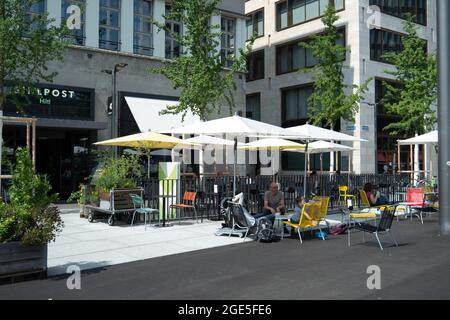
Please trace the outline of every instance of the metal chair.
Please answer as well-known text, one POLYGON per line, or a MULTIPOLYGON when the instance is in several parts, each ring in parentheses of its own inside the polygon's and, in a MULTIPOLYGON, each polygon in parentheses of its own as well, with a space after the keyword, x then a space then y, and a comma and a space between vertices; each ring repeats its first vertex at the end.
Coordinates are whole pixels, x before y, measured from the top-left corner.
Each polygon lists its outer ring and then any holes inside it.
MULTIPOLYGON (((170 208, 175 209, 184 210, 189 209, 193 209, 195 216, 195 220, 198 222, 197 212, 195 204, 197 195, 197 192, 185 192, 183 196, 183 203, 179 204, 174 204, 170 205, 170 208)), ((179 217, 179 223, 181 223, 181 214, 179 217)))
MULTIPOLYGON (((144 219, 145 231, 147 228, 147 215, 154 214, 158 214, 158 218, 159 216, 159 211, 160 210, 146 207, 144 207, 144 201, 142 197, 136 194, 130 194, 135 210, 134 209, 133 216, 131 222, 131 226, 133 226, 134 221, 136 213, 140 214, 144 214, 144 219)), ((151 219, 150 222, 151 224, 151 219)))
POLYGON ((347 201, 347 199, 352 199, 353 202, 355 200, 355 196, 347 193, 349 188, 346 186, 339 186, 338 189, 339 194, 338 199, 338 205, 341 204, 344 206, 346 205, 347 201))
MULTIPOLYGON (((395 245, 395 246, 399 246, 392 232, 391 227, 395 216, 396 206, 386 206, 383 210, 378 224, 374 225, 367 223, 360 223, 356 222, 353 227, 354 228, 363 232, 363 241, 366 241, 364 236, 366 232, 374 235, 379 245, 381 250, 383 250, 383 247, 379 238, 379 234, 384 234, 388 233, 391 237, 395 245)), ((351 226, 349 226, 348 233, 348 246, 351 246, 351 226)))

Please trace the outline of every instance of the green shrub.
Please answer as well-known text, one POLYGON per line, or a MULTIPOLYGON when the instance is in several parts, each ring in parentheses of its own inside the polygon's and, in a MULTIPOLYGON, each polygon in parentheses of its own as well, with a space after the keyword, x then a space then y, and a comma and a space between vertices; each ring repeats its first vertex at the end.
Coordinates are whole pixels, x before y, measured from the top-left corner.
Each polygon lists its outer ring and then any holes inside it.
POLYGON ((38 245, 47 243, 54 240, 57 233, 62 230, 63 226, 58 207, 50 205, 57 200, 57 194, 50 194, 51 188, 46 176, 37 174, 34 170, 28 149, 18 148, 16 151, 16 162, 13 172, 12 185, 10 189, 10 204, 0 204, 0 243, 4 243, 14 241, 20 241, 25 245, 38 245))

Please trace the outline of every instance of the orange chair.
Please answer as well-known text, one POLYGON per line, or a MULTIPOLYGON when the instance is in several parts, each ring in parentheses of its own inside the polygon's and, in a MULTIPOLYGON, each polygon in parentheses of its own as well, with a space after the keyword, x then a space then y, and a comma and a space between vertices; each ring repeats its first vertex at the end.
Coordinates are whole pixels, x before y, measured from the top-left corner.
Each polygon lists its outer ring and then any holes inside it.
MULTIPOLYGON (((197 213, 196 206, 195 208, 195 203, 197 195, 197 192, 185 192, 182 199, 183 203, 179 204, 174 204, 170 205, 170 208, 184 210, 189 209, 193 209, 195 216, 196 221, 198 222, 197 213)), ((181 216, 180 214, 179 218, 180 224, 181 222, 181 216)))

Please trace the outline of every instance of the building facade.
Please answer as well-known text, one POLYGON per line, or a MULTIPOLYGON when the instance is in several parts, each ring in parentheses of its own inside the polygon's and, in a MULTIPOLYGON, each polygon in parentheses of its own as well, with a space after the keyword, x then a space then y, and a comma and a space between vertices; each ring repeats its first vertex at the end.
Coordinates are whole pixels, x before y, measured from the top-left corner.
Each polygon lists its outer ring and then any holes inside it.
MULTIPOLYGON (((390 116, 385 113, 382 106, 383 92, 382 80, 388 80, 392 78, 383 71, 394 68, 381 58, 385 52, 399 50, 401 46, 402 24, 407 13, 414 14, 420 37, 426 40, 428 52, 436 51, 436 0, 334 0, 332 2, 338 11, 339 19, 336 24, 341 28, 343 34, 342 42, 349 50, 345 63, 345 83, 360 85, 368 79, 373 78, 353 123, 342 121, 336 126, 341 132, 359 137, 369 141, 352 144, 358 150, 353 153, 351 169, 357 173, 372 173, 379 172, 394 161, 396 139, 381 130, 391 121, 395 121, 395 117, 390 116)), ((316 62, 310 50, 299 47, 298 42, 307 40, 310 35, 320 33, 323 28, 320 18, 328 4, 329 0, 250 0, 245 2, 245 9, 247 16, 247 35, 258 34, 249 63, 249 72, 246 83, 247 115, 275 125, 286 127, 307 123, 307 100, 312 91, 313 80, 311 74, 299 73, 300 69, 313 66, 316 62)), ((283 155, 280 168, 282 171, 303 170, 303 155, 283 155)), ((337 169, 348 170, 346 155, 342 155, 337 169)), ((405 165, 409 160, 409 150, 403 150, 402 161, 405 165)), ((313 158, 313 169, 318 170, 318 160, 313 158)), ((326 164, 333 162, 327 154, 324 158, 326 164)), ((428 162, 421 160, 425 167, 428 162)))
MULTIPOLYGON (((179 94, 163 76, 150 73, 148 69, 160 66, 163 61, 177 56, 183 49, 169 35, 153 26, 149 20, 154 19, 169 26, 176 32, 184 32, 183 26, 175 21, 164 21, 163 14, 170 9, 170 3, 163 0, 46 0, 33 6, 32 12, 48 12, 55 24, 68 23, 72 31, 72 43, 65 54, 63 63, 49 63, 50 69, 59 72, 51 84, 42 83, 38 85, 38 91, 23 108, 26 116, 37 118, 37 171, 49 174, 54 190, 60 193, 60 198, 65 199, 91 173, 92 167, 91 147, 93 142, 111 138, 111 106, 113 94, 113 78, 115 72, 118 112, 116 124, 119 136, 146 130, 167 129, 168 122, 175 126, 181 125, 181 117, 151 117, 171 103, 176 103, 179 94)), ((239 54, 239 48, 244 46, 246 39, 245 27, 244 0, 223 0, 219 7, 218 14, 212 18, 211 25, 221 25, 224 33, 221 50, 228 54, 239 54)), ((19 126, 5 125, 3 134, 5 145, 12 149, 26 143, 26 130, 19 126)), ((236 75, 237 90, 235 99, 238 110, 245 110, 244 75, 236 75)), ((20 115, 13 101, 8 101, 4 115, 15 116, 20 115)), ((221 116, 219 110, 211 118, 221 116)), ((196 119, 189 115, 186 121, 196 119)), ((222 114, 228 113, 228 109, 224 108, 222 114)))

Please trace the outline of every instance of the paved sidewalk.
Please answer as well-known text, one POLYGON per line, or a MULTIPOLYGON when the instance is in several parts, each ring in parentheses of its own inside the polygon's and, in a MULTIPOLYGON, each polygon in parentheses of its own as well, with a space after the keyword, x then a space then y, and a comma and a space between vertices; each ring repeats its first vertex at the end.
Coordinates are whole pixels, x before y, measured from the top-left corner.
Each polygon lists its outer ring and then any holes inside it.
POLYGON ((297 238, 289 238, 277 243, 268 244, 249 242, 166 256, 87 271, 81 275, 81 290, 68 290, 65 276, 0 286, 0 299, 179 299, 183 300, 198 299, 272 300, 277 299, 450 299, 450 238, 439 236, 437 218, 427 218, 423 226, 417 220, 394 222, 394 230, 400 247, 391 247, 388 237, 383 237, 386 247, 382 253, 372 236, 366 235, 367 242, 363 243, 361 234, 353 234, 351 247, 347 247, 346 236, 331 236, 325 241, 318 239, 305 239, 302 246, 297 238), (367 268, 372 265, 379 266, 381 271, 381 290, 368 290, 367 285, 367 268))
POLYGON ((90 224, 86 219, 79 217, 79 213, 67 213, 62 215, 65 227, 54 243, 49 244, 48 255, 48 274, 51 276, 65 273, 68 266, 76 264, 83 270, 107 266, 192 251, 244 242, 241 238, 233 237, 215 236, 214 234, 221 226, 221 222, 206 220, 202 223, 184 222, 180 225, 176 223, 171 227, 162 228, 152 227, 145 229, 142 224, 137 224, 132 227, 119 221, 116 225, 111 227, 103 219, 90 224))

